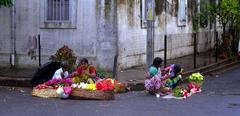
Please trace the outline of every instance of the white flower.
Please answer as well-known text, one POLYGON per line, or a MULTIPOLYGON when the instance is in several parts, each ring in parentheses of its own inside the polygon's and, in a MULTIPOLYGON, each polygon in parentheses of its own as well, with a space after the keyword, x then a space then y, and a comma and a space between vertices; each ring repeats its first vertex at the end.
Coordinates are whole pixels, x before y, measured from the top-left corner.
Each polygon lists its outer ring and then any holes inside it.
POLYGON ((60 94, 64 93, 64 91, 62 87, 58 87, 58 89, 56 91, 58 95, 62 95, 60 94))

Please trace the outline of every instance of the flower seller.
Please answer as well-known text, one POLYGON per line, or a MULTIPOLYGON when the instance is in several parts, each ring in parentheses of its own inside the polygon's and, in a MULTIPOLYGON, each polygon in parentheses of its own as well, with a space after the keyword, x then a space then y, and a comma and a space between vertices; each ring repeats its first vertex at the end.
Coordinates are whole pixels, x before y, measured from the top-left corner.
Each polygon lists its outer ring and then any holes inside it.
POLYGON ((62 64, 61 65, 59 69, 55 71, 54 75, 53 75, 52 79, 58 79, 67 78, 69 75, 67 70, 68 68, 68 63, 64 61, 60 63, 62 64))
POLYGON ((177 86, 180 81, 182 77, 181 78, 181 74, 183 70, 181 67, 175 64, 173 64, 167 67, 163 70, 163 76, 162 80, 164 80, 165 84, 165 86, 170 88, 173 89, 177 86))
POLYGON ((160 57, 156 57, 153 62, 153 63, 148 70, 148 72, 146 72, 144 76, 145 76, 146 80, 145 81, 145 87, 146 89, 149 93, 150 94, 154 95, 159 93, 159 91, 162 85, 161 78, 161 72, 160 68, 162 64, 162 59, 160 57))
POLYGON ((73 77, 72 79, 74 83, 86 82, 90 83, 94 83, 95 80, 96 82, 96 68, 92 65, 89 64, 87 59, 86 58, 82 58, 80 61, 78 66, 75 72, 74 71, 72 75, 73 77))

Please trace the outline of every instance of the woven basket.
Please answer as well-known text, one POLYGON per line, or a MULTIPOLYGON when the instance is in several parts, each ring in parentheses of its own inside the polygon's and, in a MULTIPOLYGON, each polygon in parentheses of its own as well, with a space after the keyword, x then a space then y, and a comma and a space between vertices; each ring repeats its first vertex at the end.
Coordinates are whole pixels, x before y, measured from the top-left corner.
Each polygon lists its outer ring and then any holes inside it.
POLYGON ((70 95, 70 98, 73 99, 81 99, 96 100, 113 100, 114 98, 114 93, 113 91, 109 91, 93 90, 87 90, 76 88, 78 89, 74 89, 70 95))
POLYGON ((47 98, 54 98, 58 97, 58 94, 56 93, 56 89, 48 88, 43 89, 39 89, 33 88, 32 92, 32 96, 40 97, 47 98))

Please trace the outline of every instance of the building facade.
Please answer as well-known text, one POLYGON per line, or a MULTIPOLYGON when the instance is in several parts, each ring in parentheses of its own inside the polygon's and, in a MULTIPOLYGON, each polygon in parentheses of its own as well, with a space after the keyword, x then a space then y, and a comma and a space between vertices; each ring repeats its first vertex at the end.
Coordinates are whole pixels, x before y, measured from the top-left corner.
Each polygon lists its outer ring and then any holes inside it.
MULTIPOLYGON (((28 52, 32 47, 28 40, 36 35, 40 34, 41 40, 41 55, 42 63, 48 62, 50 55, 53 55, 58 49, 64 45, 66 45, 70 47, 78 58, 87 57, 90 61, 90 62, 98 67, 108 70, 113 70, 114 62, 116 63, 118 70, 140 65, 146 64, 146 44, 147 34, 146 25, 144 17, 146 14, 143 9, 146 4, 145 0, 33 0, 14 0, 14 8, 8 8, 4 7, 0 8, 0 59, 1 65, 9 65, 13 60, 15 65, 24 66, 38 66, 38 56, 35 61, 29 57, 28 52)), ((164 34, 167 34, 168 38, 168 59, 175 58, 191 54, 193 53, 192 24, 192 16, 194 12, 199 9, 199 0, 194 1, 186 0, 167 0, 165 8, 165 3, 161 0, 155 0, 154 37, 154 56, 163 57, 164 43, 164 34)), ((213 48, 213 29, 211 28, 211 24, 208 23, 204 28, 201 28, 197 38, 204 38, 202 39, 198 39, 198 51, 201 52, 213 48)))

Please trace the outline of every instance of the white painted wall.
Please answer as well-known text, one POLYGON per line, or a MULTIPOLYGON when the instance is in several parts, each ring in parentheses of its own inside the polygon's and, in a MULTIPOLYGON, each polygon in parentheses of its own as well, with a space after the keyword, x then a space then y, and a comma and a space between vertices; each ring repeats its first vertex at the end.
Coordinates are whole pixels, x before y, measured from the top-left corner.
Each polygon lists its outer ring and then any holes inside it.
MULTIPOLYGON (((41 28, 40 11, 42 9, 39 0, 16 0, 16 37, 17 59, 18 64, 22 66, 38 66, 38 60, 31 60, 29 56, 27 56, 27 42, 30 35, 41 34, 42 56, 42 63, 49 61, 48 58, 57 51, 57 49, 61 47, 65 44, 72 48, 77 57, 86 57, 90 59, 90 62, 97 66, 110 70, 113 68, 114 56, 118 53, 118 65, 119 69, 129 68, 133 66, 144 65, 146 62, 146 39, 147 29, 141 28, 140 15, 140 0, 77 0, 77 16, 76 29, 47 29, 41 28)), ((168 36, 168 59, 170 59, 186 55, 193 53, 193 41, 191 33, 191 21, 187 21, 187 25, 183 27, 177 26, 177 17, 169 13, 168 12, 166 29, 168 36)), ((10 53, 11 51, 10 27, 11 15, 10 8, 0 8, 0 46, 0 64, 9 64, 10 53)), ((155 23, 155 41, 154 45, 155 51, 155 57, 158 56, 163 58, 165 25, 165 13, 163 12, 157 15, 155 23)), ((209 39, 212 35, 205 36, 203 28, 202 32, 198 36, 198 51, 205 51, 208 47, 206 43, 211 43, 212 45, 213 40, 209 39)), ((171 8, 176 3, 170 2, 170 10, 175 8, 171 8)))
MULTIPOLYGON (((113 38, 111 34, 102 34, 100 35, 99 31, 99 26, 101 22, 106 28, 100 30, 109 30, 109 25, 111 25, 111 21, 116 19, 105 20, 104 13, 100 13, 101 9, 104 9, 104 4, 99 8, 99 1, 93 0, 77 0, 77 18, 76 29, 49 29, 41 28, 40 17, 40 10, 43 10, 45 8, 40 7, 40 0, 16 0, 16 39, 17 57, 17 61, 19 65, 24 66, 38 66, 38 60, 31 60, 27 55, 27 51, 28 47, 27 44, 29 36, 40 34, 41 36, 42 58, 42 64, 48 61, 49 57, 55 53, 57 49, 63 46, 64 44, 69 46, 74 52, 76 56, 80 58, 87 57, 94 65, 105 68, 108 70, 112 70, 113 63, 112 59, 113 53, 115 53, 116 49, 115 45, 111 44, 116 41, 116 38, 112 40, 110 45, 108 41, 113 38), (102 49, 114 52, 106 52, 103 55, 96 52, 102 52, 102 49), (104 20, 100 22, 98 19, 104 20), (108 38, 103 40, 100 38, 108 38), (106 61, 111 61, 110 63, 106 61)), ((10 52, 11 48, 10 35, 10 26, 11 22, 10 17, 11 15, 10 8, 0 8, 0 31, 0 39, 1 39, 0 44, 1 44, 0 51, 1 55, 0 57, 0 61, 4 63, 9 63, 10 52)), ((110 6, 111 8, 114 6, 110 6)), ((105 0, 102 1, 105 2, 105 0)))
MULTIPOLYGON (((121 0, 121 2, 118 2, 117 17, 118 15, 118 36, 119 40, 118 44, 119 48, 119 56, 118 61, 119 69, 123 69, 128 68, 133 66, 137 66, 146 64, 146 45, 147 29, 141 29, 140 19, 140 0, 135 0, 133 3, 129 0, 121 0), (129 7, 132 6, 132 8, 129 7)), ((156 16, 155 24, 154 47, 155 51, 154 56, 164 58, 164 39, 165 29, 168 36, 167 43, 168 43, 167 54, 167 59, 171 59, 191 54, 193 53, 193 45, 192 30, 192 26, 191 21, 187 18, 186 26, 177 26, 177 17, 167 12, 167 21, 165 24, 165 12, 163 12, 156 16)), ((209 38, 214 37, 209 32, 206 37, 206 32, 209 29, 202 29, 202 33, 199 33, 197 41, 198 43, 198 51, 200 52, 205 51, 210 48, 213 44, 213 40, 209 38)), ((175 2, 169 1, 170 4, 169 7, 173 12, 177 12, 174 7, 175 2)))

